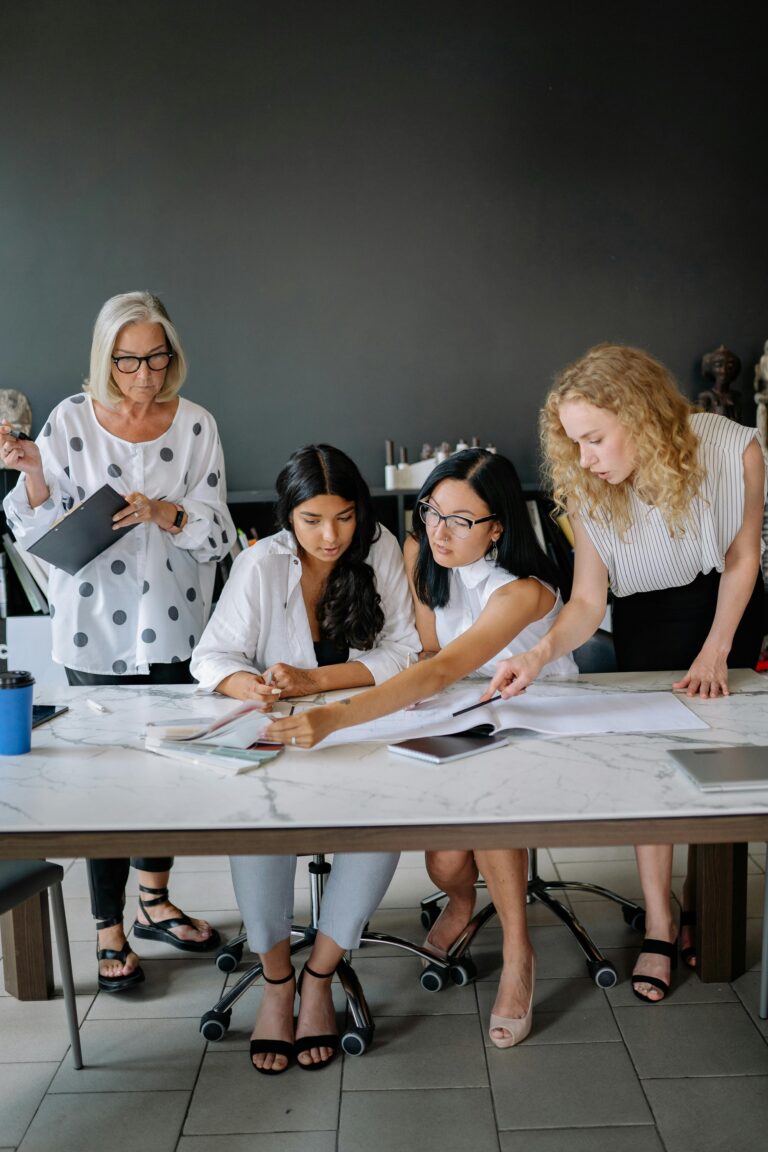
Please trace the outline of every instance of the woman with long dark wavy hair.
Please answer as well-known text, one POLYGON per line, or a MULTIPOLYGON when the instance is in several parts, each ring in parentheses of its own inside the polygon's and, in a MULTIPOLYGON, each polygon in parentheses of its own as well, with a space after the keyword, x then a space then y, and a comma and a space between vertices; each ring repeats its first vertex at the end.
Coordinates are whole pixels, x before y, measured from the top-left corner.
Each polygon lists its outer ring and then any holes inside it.
MULTIPOLYGON (((557 573, 535 538, 515 468, 506 457, 471 448, 449 458, 432 472, 418 496, 413 535, 405 545, 405 560, 415 602, 416 620, 424 653, 432 656, 378 687, 349 699, 273 722, 269 737, 310 747, 339 728, 372 720, 440 691, 465 675, 493 676, 497 660, 525 650, 549 630, 561 608, 557 573)), ((535 963, 526 923, 527 852, 518 849, 427 852, 429 876, 446 892, 450 900, 425 942, 437 955, 444 957, 473 914, 478 871, 484 876, 503 928, 503 970, 490 1024, 490 1040, 502 1049, 521 1042, 531 1029, 535 963)), ((571 657, 564 654, 545 668, 545 675, 574 675, 578 671, 571 657)))
MULTIPOLYGON (((420 647, 401 553, 395 538, 376 521, 369 491, 354 462, 338 449, 322 444, 305 447, 291 457, 276 481, 278 531, 238 556, 216 610, 193 655, 192 672, 204 688, 243 700, 260 700, 268 711, 278 697, 378 684, 406 668, 415 659, 420 647)), ((338 1049, 330 980, 344 952, 357 946, 363 927, 382 899, 397 865, 399 853, 336 853, 321 908, 320 929, 298 984, 301 1004, 294 1037, 293 1006, 296 989, 290 952, 295 856, 233 857, 231 863, 235 889, 251 949, 261 956, 266 984, 250 1044, 253 1066, 265 1075, 283 1073, 294 1054, 301 1068, 314 1069, 327 1065, 338 1049)))

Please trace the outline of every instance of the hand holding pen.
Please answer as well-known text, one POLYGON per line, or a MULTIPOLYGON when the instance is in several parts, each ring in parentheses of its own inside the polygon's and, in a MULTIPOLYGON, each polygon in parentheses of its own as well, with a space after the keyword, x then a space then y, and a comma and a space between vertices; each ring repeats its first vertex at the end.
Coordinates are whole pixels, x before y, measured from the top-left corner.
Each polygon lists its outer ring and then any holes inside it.
POLYGON ((0 427, 0 459, 6 468, 12 468, 25 472, 43 471, 38 447, 26 434, 11 427, 8 423, 4 422, 0 427))

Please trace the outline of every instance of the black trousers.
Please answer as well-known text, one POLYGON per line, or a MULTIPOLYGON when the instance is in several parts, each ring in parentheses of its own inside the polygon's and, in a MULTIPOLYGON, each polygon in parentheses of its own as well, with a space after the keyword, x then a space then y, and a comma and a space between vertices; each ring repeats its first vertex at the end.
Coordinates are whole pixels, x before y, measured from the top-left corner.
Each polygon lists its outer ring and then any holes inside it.
MULTIPOLYGON (((697 576, 689 585, 614 598, 612 615, 617 667, 618 671, 638 671, 687 670, 699 652, 710 630, 715 612, 721 574, 714 571, 697 576)), ((737 629, 728 659, 728 668, 754 668, 758 660, 765 631, 765 593, 762 574, 758 573, 754 589, 737 629)))
MULTIPOLYGON (((122 920, 125 898, 125 889, 131 865, 138 870, 153 872, 169 871, 173 863, 173 857, 155 858, 120 858, 87 860, 92 915, 99 920, 122 920)), ((151 664, 149 673, 123 676, 94 674, 68 668, 65 669, 69 685, 79 686, 157 684, 178 684, 194 682, 189 670, 190 661, 169 664, 151 664)))

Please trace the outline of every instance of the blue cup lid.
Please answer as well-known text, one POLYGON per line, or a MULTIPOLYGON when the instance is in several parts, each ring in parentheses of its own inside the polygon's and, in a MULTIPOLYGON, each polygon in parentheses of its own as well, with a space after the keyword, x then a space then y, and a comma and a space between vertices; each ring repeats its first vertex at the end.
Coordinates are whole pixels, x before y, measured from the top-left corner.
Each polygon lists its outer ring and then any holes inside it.
POLYGON ((14 670, 0 673, 0 689, 9 688, 27 687, 34 684, 35 680, 31 673, 27 671, 14 670))

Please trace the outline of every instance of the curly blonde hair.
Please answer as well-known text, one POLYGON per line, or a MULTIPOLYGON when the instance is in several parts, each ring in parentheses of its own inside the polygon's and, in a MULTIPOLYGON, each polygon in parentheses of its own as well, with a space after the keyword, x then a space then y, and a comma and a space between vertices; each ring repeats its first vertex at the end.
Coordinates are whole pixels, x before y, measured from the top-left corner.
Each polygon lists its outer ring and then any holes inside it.
POLYGON ((671 536, 682 536, 691 504, 702 484, 703 472, 698 461, 698 438, 689 426, 688 417, 696 409, 682 396, 671 372, 643 350, 608 343, 597 345, 559 374, 540 415, 540 432, 545 471, 557 508, 581 511, 592 519, 612 524, 622 537, 632 524, 630 494, 632 487, 640 499, 659 508, 671 536), (581 466, 579 448, 566 434, 559 417, 560 404, 572 400, 581 400, 615 414, 631 438, 636 464, 632 477, 617 485, 610 485, 581 466))

